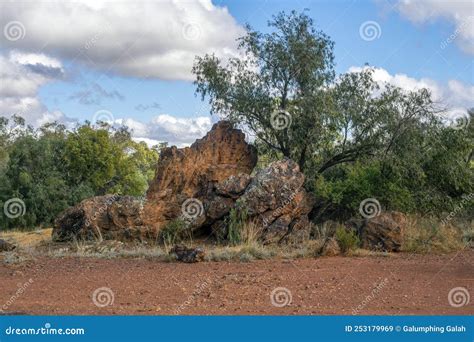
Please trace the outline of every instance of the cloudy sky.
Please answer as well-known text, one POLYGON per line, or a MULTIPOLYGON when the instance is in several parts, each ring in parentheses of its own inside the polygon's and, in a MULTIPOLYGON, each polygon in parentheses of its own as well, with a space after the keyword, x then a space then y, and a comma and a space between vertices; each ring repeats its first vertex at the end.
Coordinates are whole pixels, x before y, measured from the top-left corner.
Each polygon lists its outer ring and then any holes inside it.
POLYGON ((110 119, 130 127, 136 139, 148 142, 167 141, 182 146, 205 134, 216 119, 210 116, 208 105, 194 95, 193 77, 190 71, 195 56, 213 52, 224 59, 236 55, 236 38, 243 35, 246 22, 258 30, 267 30, 266 23, 276 12, 308 9, 317 26, 335 41, 336 69, 338 73, 360 70, 366 63, 376 68, 375 77, 381 82, 390 82, 407 89, 430 88, 435 99, 454 109, 474 107, 473 65, 474 47, 474 6, 472 1, 399 0, 329 1, 197 0, 117 1, 77 0, 73 1, 2 1, 0 7, 0 116, 21 115, 35 126, 56 120, 70 124, 83 120, 110 119))

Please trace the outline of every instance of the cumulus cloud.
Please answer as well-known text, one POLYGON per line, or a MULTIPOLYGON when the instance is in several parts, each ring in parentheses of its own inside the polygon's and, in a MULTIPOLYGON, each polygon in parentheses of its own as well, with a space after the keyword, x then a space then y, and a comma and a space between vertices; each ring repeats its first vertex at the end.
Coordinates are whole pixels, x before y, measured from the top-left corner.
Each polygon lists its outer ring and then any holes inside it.
POLYGON ((430 90, 433 100, 443 104, 452 109, 465 108, 463 109, 474 107, 474 86, 465 84, 456 80, 450 80, 446 85, 442 85, 432 79, 426 78, 417 79, 404 74, 391 74, 386 70, 382 68, 367 67, 369 66, 359 67, 354 66, 349 68, 349 72, 359 72, 364 69, 369 68, 373 70, 373 79, 381 85, 388 83, 401 88, 407 91, 415 91, 424 88, 430 90))
POLYGON ((27 2, 21 1, 2 2, 0 23, 2 28, 13 22, 20 22, 24 28, 24 34, 8 40, 6 34, 1 37, 2 46, 19 49, 29 52, 38 51, 75 61, 107 71, 112 71, 126 76, 186 80, 192 80, 191 69, 195 56, 207 53, 214 53, 222 58, 234 56, 236 48, 236 38, 243 34, 244 29, 238 25, 226 8, 213 5, 211 0, 183 1, 172 0, 152 1, 141 1, 123 0, 117 1, 87 0, 73 1, 27 2))
POLYGON ((50 112, 38 98, 38 91, 41 86, 55 79, 62 78, 64 73, 62 65, 58 60, 42 54, 23 54, 17 51, 13 51, 6 55, 0 55, 0 116, 9 117, 14 114, 20 115, 26 119, 28 123, 38 126, 46 122, 50 122, 55 120, 65 122, 69 120, 59 111, 50 112))
POLYGON ((435 0, 400 0, 396 6, 401 15, 407 18, 414 23, 419 23, 432 22, 440 18, 446 19, 453 23, 455 28, 452 33, 441 42, 441 46, 455 40, 460 48, 469 54, 474 55, 474 24, 473 5, 471 1, 457 1, 435 0))
POLYGON ((115 124, 127 126, 132 132, 133 138, 137 141, 143 141, 150 145, 155 145, 160 142, 167 142, 171 145, 175 145, 179 147, 183 147, 188 146, 193 143, 196 139, 203 137, 212 127, 212 121, 210 116, 203 116, 192 118, 179 118, 166 114, 161 114, 152 118, 150 122, 144 123, 131 118, 121 119, 115 120, 115 124))

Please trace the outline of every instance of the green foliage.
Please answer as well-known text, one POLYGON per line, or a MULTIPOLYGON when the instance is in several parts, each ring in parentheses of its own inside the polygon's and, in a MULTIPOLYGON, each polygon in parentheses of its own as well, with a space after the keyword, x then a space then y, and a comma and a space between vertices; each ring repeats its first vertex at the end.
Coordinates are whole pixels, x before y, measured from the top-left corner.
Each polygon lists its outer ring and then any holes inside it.
POLYGON ((336 229, 335 237, 336 241, 337 241, 342 253, 345 254, 350 251, 355 249, 359 246, 360 242, 359 238, 353 230, 341 226, 336 229))
POLYGON ((163 243, 170 246, 183 242, 183 241, 192 240, 192 231, 190 227, 184 220, 178 218, 171 221, 166 224, 160 232, 160 238, 163 243))
POLYGON ((143 195, 154 172, 154 165, 158 158, 158 152, 154 149, 150 149, 143 143, 134 142, 126 128, 114 129, 105 125, 98 127, 85 124, 71 131, 56 123, 47 124, 35 130, 27 126, 21 117, 13 116, 11 120, 0 118, 0 203, 2 209, 5 202, 12 198, 20 198, 25 204, 25 214, 16 218, 7 218, 2 212, 0 219, 0 228, 22 228, 51 225, 54 219, 60 212, 86 198, 96 195, 111 193, 122 195, 143 195))
MULTIPOLYGON (((311 18, 304 13, 278 13, 268 24, 270 33, 261 33, 247 26, 247 33, 239 40, 242 57, 232 59, 225 66, 214 54, 197 58, 193 69, 196 79, 196 92, 211 103, 212 113, 219 113, 251 130, 256 138, 255 143, 265 160, 260 160, 260 166, 283 155, 297 161, 306 178, 306 187, 320 199, 316 213, 318 219, 329 218, 338 219, 355 214, 361 201, 366 198, 376 197, 385 208, 436 214, 450 211, 462 200, 462 196, 474 192, 474 120, 461 130, 448 127, 439 117, 446 111, 433 101, 429 90, 406 91, 388 84, 378 84, 373 77, 373 70, 367 67, 358 72, 351 72, 335 77, 333 63, 333 42, 322 32, 316 30, 311 18), (286 111, 287 125, 275 126, 274 114, 286 111)), ((472 202, 463 212, 474 212, 472 202)), ((474 116, 471 109, 466 115, 474 116)))
POLYGON ((248 214, 246 208, 242 208, 238 207, 231 209, 226 223, 228 228, 228 233, 227 238, 228 242, 232 245, 237 245, 241 244, 243 238, 242 233, 248 220, 248 214))

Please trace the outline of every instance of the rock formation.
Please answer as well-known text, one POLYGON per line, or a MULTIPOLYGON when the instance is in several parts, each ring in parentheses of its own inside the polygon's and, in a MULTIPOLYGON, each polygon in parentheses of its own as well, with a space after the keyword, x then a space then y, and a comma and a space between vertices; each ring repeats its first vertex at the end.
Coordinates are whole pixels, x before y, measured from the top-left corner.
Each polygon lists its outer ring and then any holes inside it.
POLYGON ((245 209, 249 218, 261 227, 261 239, 268 243, 306 239, 309 235, 308 215, 312 206, 312 199, 303 188, 304 176, 299 170, 298 165, 289 159, 278 161, 259 171, 254 178, 250 175, 257 162, 257 154, 255 148, 246 142, 244 134, 226 121, 221 121, 213 126, 212 130, 203 138, 199 139, 188 148, 179 149, 175 147, 166 148, 162 150, 154 179, 149 188, 144 202, 133 197, 109 195, 87 199, 74 207, 68 209, 57 218, 53 232, 53 238, 57 241, 66 241, 74 238, 85 239, 93 239, 98 238, 124 240, 157 239, 162 228, 171 221, 179 218, 185 220, 191 229, 196 232, 211 231, 221 238, 227 238, 228 214, 232 208, 245 209))
POLYGON ((393 211, 388 212, 384 212, 373 218, 361 220, 351 220, 347 225, 353 229, 356 229, 361 242, 361 247, 365 249, 384 251, 391 252, 397 252, 401 250, 403 234, 404 229, 407 224, 407 220, 405 215, 401 213, 393 211))

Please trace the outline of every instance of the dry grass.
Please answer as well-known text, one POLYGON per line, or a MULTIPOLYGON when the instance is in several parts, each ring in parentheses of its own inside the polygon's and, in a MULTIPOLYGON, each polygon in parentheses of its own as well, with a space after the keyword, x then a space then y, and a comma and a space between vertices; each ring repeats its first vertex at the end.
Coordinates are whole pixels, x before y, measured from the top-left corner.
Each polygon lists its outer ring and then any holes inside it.
POLYGON ((4 239, 8 242, 12 243, 20 248, 34 248, 42 244, 51 242, 52 227, 47 229, 40 229, 32 231, 26 231, 12 230, 8 231, 0 232, 0 239, 4 239))
MULTIPOLYGON (((23 263, 38 257, 44 256, 56 258, 72 257, 85 258, 144 258, 162 261, 172 261, 167 246, 143 243, 137 244, 126 244, 116 241, 77 242, 71 243, 55 243, 51 241, 52 228, 27 232, 23 231, 9 231, 0 233, 0 238, 19 246, 16 251, 1 253, 1 259, 4 263, 11 264, 23 263)), ((336 224, 331 222, 313 228, 313 239, 300 244, 286 245, 262 245, 258 239, 262 230, 252 221, 242 226, 241 235, 241 243, 236 246, 229 246, 215 245, 205 241, 189 241, 185 244, 191 247, 203 247, 206 252, 205 261, 226 261, 247 262, 271 258, 290 259, 317 257, 316 252, 320 249, 325 238, 334 232, 336 224)), ((474 226, 472 222, 464 222, 460 225, 453 222, 447 225, 442 225, 439 220, 414 216, 408 216, 408 225, 404 231, 403 252, 420 253, 447 253, 459 250, 469 246, 474 247, 474 226)), ((392 257, 396 254, 370 251, 362 249, 356 249, 348 252, 347 256, 354 257, 370 257, 377 256, 392 257)))
POLYGON ((420 217, 418 216, 408 216, 408 224, 404 232, 404 239, 402 247, 402 251, 416 253, 447 253, 460 250, 466 247, 466 243, 463 239, 463 227, 455 225, 454 223, 444 224, 440 223, 438 219, 420 217))

